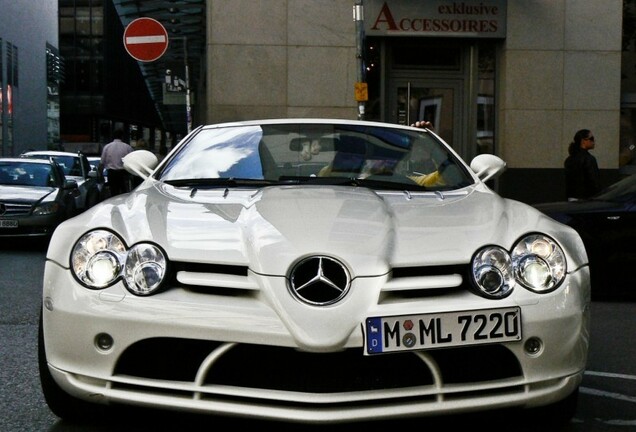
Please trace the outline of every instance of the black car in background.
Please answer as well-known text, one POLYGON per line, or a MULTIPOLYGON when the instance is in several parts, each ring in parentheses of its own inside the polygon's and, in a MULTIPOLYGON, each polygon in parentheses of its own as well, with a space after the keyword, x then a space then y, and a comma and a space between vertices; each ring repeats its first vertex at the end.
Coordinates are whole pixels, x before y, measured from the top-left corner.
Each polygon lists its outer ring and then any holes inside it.
POLYGON ((48 237, 60 223, 76 214, 76 198, 81 195, 76 181, 66 179, 63 170, 56 162, 49 160, 18 158, 0 158, 0 237, 48 237))
POLYGON ((534 204, 534 207, 560 222, 573 227, 581 236, 589 256, 592 287, 592 298, 602 300, 636 300, 636 175, 632 175, 613 184, 592 198, 584 200, 568 201, 534 204))

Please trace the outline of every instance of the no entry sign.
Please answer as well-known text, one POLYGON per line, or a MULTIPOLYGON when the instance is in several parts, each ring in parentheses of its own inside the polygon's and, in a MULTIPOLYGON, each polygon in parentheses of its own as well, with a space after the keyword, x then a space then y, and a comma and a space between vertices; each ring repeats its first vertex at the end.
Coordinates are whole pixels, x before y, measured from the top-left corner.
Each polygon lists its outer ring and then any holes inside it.
POLYGON ((151 18, 143 17, 134 20, 126 27, 123 38, 124 45, 127 51, 134 59, 144 62, 151 62, 156 60, 164 54, 168 46, 168 35, 166 30, 161 23, 151 18))

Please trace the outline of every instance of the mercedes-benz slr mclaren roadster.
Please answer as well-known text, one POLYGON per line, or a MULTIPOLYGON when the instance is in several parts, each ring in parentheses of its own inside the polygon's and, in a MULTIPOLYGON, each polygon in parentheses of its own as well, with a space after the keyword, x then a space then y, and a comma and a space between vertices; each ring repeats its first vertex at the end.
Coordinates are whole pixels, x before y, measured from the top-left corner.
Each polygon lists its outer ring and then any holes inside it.
POLYGON ((505 169, 505 162, 491 154, 477 155, 469 165, 432 130, 373 122, 315 119, 282 119, 201 126, 189 134, 161 161, 144 149, 125 156, 125 168, 145 179, 133 192, 108 199, 58 226, 50 242, 45 265, 39 351, 41 381, 46 400, 54 414, 71 420, 121 404, 233 417, 324 424, 528 407, 567 421, 575 414, 578 390, 586 366, 589 337, 590 289, 587 253, 577 232, 527 205, 497 196, 490 182, 505 169))

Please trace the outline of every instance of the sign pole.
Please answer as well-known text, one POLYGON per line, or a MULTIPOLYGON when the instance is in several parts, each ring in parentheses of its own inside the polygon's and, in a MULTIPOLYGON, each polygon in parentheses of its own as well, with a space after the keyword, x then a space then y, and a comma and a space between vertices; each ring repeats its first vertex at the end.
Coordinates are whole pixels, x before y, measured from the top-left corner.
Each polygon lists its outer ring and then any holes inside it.
POLYGON ((191 98, 190 84, 189 75, 188 52, 187 47, 187 36, 182 36, 180 37, 173 37, 173 39, 179 39, 183 42, 184 58, 185 83, 186 101, 186 123, 187 133, 191 132, 192 128, 191 98))
POLYGON ((363 50, 364 28, 364 9, 362 0, 356 0, 353 9, 353 17, 356 27, 356 47, 357 69, 357 81, 355 87, 356 100, 358 104, 358 119, 363 120, 365 116, 365 103, 368 99, 367 83, 365 82, 363 50))

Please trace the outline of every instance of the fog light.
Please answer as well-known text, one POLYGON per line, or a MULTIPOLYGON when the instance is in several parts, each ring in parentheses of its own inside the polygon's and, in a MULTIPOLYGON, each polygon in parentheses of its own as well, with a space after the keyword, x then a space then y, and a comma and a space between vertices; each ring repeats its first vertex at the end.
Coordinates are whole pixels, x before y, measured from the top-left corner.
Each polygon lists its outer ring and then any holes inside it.
POLYGON ((542 342, 539 338, 533 337, 527 340, 524 345, 525 350, 528 355, 535 356, 539 354, 542 350, 543 348, 543 344, 542 342))
POLYGON ((106 351, 111 349, 114 343, 113 339, 109 334, 103 333, 99 333, 95 338, 95 345, 101 350, 106 351))

